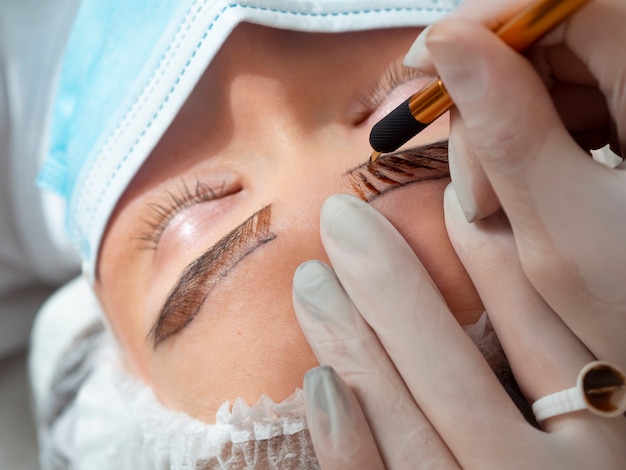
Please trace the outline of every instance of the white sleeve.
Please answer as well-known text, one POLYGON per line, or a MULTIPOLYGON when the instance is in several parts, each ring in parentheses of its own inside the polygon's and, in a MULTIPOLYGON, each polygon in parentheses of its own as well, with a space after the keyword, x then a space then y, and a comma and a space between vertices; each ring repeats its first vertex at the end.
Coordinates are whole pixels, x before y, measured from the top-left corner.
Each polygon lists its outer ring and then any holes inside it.
POLYGON ((78 272, 79 266, 78 258, 65 239, 63 228, 63 205, 56 196, 42 193, 35 186, 36 175, 47 149, 51 105, 63 49, 80 0, 0 0, 0 355, 25 343, 33 317, 41 303, 53 288, 66 281, 78 272))

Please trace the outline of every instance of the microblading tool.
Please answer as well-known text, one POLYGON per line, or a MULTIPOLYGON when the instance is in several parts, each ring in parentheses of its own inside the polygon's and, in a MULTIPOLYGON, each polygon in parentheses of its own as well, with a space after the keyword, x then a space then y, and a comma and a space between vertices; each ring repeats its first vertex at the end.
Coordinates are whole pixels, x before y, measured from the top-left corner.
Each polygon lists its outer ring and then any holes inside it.
MULTIPOLYGON (((424 129, 454 105, 445 88, 440 78, 437 77, 423 88, 411 96, 372 127, 370 135, 370 142, 373 152, 370 161, 374 162, 381 154, 392 152, 396 150, 424 129)), ((540 0, 532 3, 493 30, 498 37, 514 49, 520 52, 524 50, 589 1, 590 0, 540 0)))

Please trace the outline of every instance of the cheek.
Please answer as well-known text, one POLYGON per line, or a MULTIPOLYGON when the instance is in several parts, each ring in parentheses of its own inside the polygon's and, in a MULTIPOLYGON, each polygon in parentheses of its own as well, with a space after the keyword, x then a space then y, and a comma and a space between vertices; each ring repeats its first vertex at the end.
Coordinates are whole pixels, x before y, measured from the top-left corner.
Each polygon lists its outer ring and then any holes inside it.
POLYGON ((144 264, 137 251, 133 249, 127 251, 118 248, 127 246, 131 236, 125 232, 113 233, 106 238, 100 256, 98 278, 94 286, 94 290, 105 313, 107 320, 122 351, 128 367, 136 376, 147 382, 150 378, 145 366, 147 359, 151 353, 146 347, 146 335, 145 320, 143 315, 145 298, 147 290, 142 273, 145 268, 144 264))
POLYGON ((151 382, 161 401, 166 405, 208 422, 214 421, 216 410, 226 401, 232 402, 240 396, 251 406, 263 393, 278 403, 302 386, 302 378, 307 371, 318 364, 299 327, 293 311, 291 297, 293 273, 300 263, 312 257, 317 253, 300 248, 311 246, 312 240, 304 240, 291 233, 287 236, 277 231, 277 238, 248 256, 210 295, 200 312, 184 330, 160 345, 151 360, 150 370, 151 382))
POLYGON ((446 232, 443 211, 443 191, 450 180, 446 179, 422 182, 392 192, 379 199, 373 201, 372 205, 385 215, 404 237, 425 267, 442 294, 452 312, 461 324, 471 324, 478 320, 484 309, 477 292, 472 282, 453 249, 446 232))

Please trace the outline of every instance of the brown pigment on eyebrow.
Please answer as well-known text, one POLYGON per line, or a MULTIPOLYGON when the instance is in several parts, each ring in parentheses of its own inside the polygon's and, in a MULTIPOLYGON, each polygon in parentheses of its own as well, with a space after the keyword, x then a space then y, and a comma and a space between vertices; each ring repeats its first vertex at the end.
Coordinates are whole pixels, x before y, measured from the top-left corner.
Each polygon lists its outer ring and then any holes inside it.
POLYGON ((366 196, 362 190, 361 189, 359 185, 356 181, 352 180, 350 183, 353 190, 361 200, 366 201, 366 196))
POLYGON ((373 163, 367 162, 349 171, 344 175, 349 178, 351 186, 357 196, 365 202, 369 202, 388 191, 395 188, 405 186, 419 181, 437 179, 449 176, 448 159, 448 149, 447 142, 438 142, 426 146, 401 151, 382 157, 373 163))
POLYGON ((374 169, 369 169, 370 173, 376 178, 380 180, 381 182, 391 184, 400 184, 399 181, 395 180, 381 172, 380 170, 374 169))
POLYGON ((380 194, 380 191, 371 183, 367 177, 362 171, 358 171, 356 174, 360 179, 361 183, 364 185, 367 190, 375 194, 376 195, 380 194))
POLYGON ((171 291, 158 317, 147 338, 152 340, 155 347, 170 336, 180 331, 194 319, 212 289, 242 260, 257 248, 277 237, 270 230, 271 206, 266 206, 228 234, 202 255, 187 266, 171 291))
MULTIPOLYGON (((389 157, 389 165, 384 167, 387 168, 397 169, 402 166, 413 168, 424 169, 433 169, 433 165, 426 163, 426 161, 432 161, 432 159, 428 157, 421 154, 411 154, 409 150, 401 155, 397 155, 389 157), (406 157, 412 155, 419 157, 419 161, 415 161, 406 157), (395 167, 392 165, 397 165, 395 167)), ((375 163, 370 166, 374 167, 375 163)))
POLYGON ((401 175, 410 175, 411 173, 396 165, 402 164, 402 160, 394 157, 389 157, 384 159, 384 161, 380 161, 380 159, 373 163, 368 164, 368 171, 375 165, 379 168, 383 168, 393 173, 401 175))

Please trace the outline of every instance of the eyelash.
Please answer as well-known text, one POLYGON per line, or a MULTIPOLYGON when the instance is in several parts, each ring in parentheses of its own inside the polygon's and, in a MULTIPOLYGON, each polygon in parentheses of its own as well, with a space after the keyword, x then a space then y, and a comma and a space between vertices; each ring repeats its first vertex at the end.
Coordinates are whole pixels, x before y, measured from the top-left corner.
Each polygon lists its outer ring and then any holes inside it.
POLYGON ((406 83, 411 80, 418 78, 423 78, 425 75, 421 72, 403 65, 402 62, 396 62, 385 70, 384 74, 381 78, 374 82, 368 87, 367 91, 358 97, 359 102, 370 112, 376 109, 387 97, 394 89, 406 83))
MULTIPOLYGON (((149 205, 149 215, 144 219, 147 229, 137 238, 140 242, 139 249, 155 250, 162 234, 170 221, 182 210, 196 204, 217 199, 224 196, 225 181, 217 191, 196 179, 194 191, 189 188, 186 182, 181 180, 180 186, 174 191, 168 191, 161 203, 153 203, 149 205)), ((423 77, 424 75, 414 69, 405 67, 401 62, 397 62, 387 68, 383 76, 371 85, 365 93, 358 97, 359 101, 370 111, 375 110, 395 88, 415 78, 423 77)), ((369 184, 367 178, 363 177, 365 183, 369 184)))
POLYGON ((162 201, 148 204, 149 213, 144 221, 148 228, 137 238, 141 242, 139 248, 142 249, 155 250, 162 235, 171 220, 181 211, 196 204, 210 201, 218 199, 226 195, 225 190, 226 182, 217 190, 202 182, 196 179, 193 191, 184 180, 181 180, 178 186, 175 190, 166 192, 162 197, 162 201))

